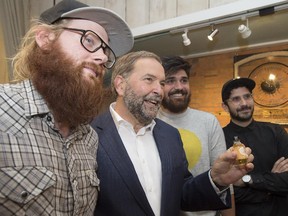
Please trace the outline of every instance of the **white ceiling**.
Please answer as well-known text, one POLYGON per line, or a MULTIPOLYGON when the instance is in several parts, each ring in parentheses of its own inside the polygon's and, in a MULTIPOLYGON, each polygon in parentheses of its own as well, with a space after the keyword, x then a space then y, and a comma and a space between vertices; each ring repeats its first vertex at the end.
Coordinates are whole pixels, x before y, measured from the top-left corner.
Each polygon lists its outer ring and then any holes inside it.
POLYGON ((178 55, 186 57, 192 57, 203 56, 241 48, 259 47, 259 46, 283 43, 288 43, 288 1, 278 1, 281 2, 272 6, 248 10, 231 16, 227 15, 216 19, 211 19, 189 25, 187 25, 178 28, 173 27, 173 22, 170 23, 173 28, 160 29, 162 30, 137 35, 137 31, 136 31, 134 50, 145 50, 153 52, 161 56, 170 55, 178 55), (249 21, 249 26, 252 31, 252 33, 250 37, 246 39, 241 38, 237 28, 241 24, 246 24, 246 21, 241 19, 245 16, 249 21), (211 26, 212 22, 219 29, 219 33, 215 37, 214 41, 208 41, 207 36, 211 30, 211 26), (184 46, 182 42, 182 36, 185 28, 189 28, 188 36, 192 43, 188 46, 184 46), (260 15, 259 10, 270 13, 267 15, 260 15), (274 13, 271 14, 271 9, 274 9, 274 13))

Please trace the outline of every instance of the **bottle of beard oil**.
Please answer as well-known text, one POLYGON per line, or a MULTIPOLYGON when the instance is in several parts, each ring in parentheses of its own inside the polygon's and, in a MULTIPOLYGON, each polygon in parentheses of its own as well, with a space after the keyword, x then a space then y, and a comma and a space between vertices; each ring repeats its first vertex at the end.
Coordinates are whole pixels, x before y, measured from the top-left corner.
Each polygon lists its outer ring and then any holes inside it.
POLYGON ((234 150, 237 154, 236 163, 238 165, 245 165, 247 162, 248 155, 246 154, 245 149, 245 145, 239 140, 238 136, 236 136, 234 137, 233 146, 233 152, 234 150))

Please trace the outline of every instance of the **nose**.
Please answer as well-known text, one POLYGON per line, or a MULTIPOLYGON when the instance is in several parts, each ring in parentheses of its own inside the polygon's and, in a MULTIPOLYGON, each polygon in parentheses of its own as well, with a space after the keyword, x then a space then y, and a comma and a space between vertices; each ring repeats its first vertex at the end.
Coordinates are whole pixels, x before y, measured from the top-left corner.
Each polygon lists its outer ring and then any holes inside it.
POLYGON ((153 88, 153 93, 159 95, 163 96, 164 92, 163 88, 164 88, 162 84, 158 82, 156 82, 153 88))
POLYGON ((240 104, 245 105, 247 104, 247 99, 243 98, 245 97, 239 97, 241 98, 240 103, 240 104))
POLYGON ((99 65, 101 65, 108 61, 108 57, 104 52, 103 48, 101 48, 96 51, 97 52, 92 53, 94 61, 97 61, 95 62, 99 65))
POLYGON ((181 84, 181 80, 176 80, 174 86, 175 89, 182 89, 183 87, 182 82, 181 84))

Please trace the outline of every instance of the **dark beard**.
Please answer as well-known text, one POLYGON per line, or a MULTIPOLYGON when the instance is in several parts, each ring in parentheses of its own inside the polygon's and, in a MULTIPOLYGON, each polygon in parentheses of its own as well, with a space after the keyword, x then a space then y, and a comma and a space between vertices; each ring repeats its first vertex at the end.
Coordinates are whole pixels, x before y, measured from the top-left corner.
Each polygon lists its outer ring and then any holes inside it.
MULTIPOLYGON (((56 121, 65 125, 71 128, 74 128, 84 123, 89 123, 98 113, 101 107, 102 95, 102 86, 103 76, 101 72, 99 72, 99 77, 90 77, 90 80, 85 79, 82 72, 83 70, 83 66, 89 64, 85 62, 80 65, 75 66, 75 62, 69 59, 66 54, 62 52, 55 42, 51 45, 51 49, 45 51, 41 50, 38 46, 30 56, 29 58, 29 62, 31 73, 31 79, 38 92, 42 95, 48 106, 51 110, 56 121)), ((90 64, 88 66, 96 71, 103 71, 103 68, 95 64, 90 64)))
POLYGON ((228 107, 229 111, 231 119, 232 119, 236 120, 240 122, 247 122, 251 120, 253 116, 254 110, 254 108, 253 107, 243 106, 239 109, 236 110, 236 113, 235 113, 231 111, 229 105, 228 107), (251 115, 242 117, 240 116, 239 116, 238 112, 242 110, 246 110, 244 109, 251 109, 251 115))
POLYGON ((185 111, 189 105, 191 98, 191 94, 189 94, 185 91, 186 92, 182 92, 182 90, 176 90, 178 91, 171 92, 167 98, 165 97, 163 98, 162 103, 163 108, 167 109, 168 110, 173 113, 181 113, 185 111), (187 94, 184 96, 186 96, 184 100, 180 99, 182 100, 172 99, 172 100, 168 97, 173 94, 175 93, 180 93, 187 94))

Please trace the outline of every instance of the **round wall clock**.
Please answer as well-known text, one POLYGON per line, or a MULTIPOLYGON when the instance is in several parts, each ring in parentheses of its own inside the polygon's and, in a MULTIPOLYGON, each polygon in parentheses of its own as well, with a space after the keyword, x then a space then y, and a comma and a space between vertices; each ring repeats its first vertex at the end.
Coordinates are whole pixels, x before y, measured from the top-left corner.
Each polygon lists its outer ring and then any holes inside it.
POLYGON ((248 77, 252 79, 256 82, 256 86, 253 92, 253 96, 255 103, 262 106, 269 107, 274 107, 279 106, 285 104, 288 100, 288 66, 284 64, 276 62, 269 62, 260 65, 253 70, 248 77))

